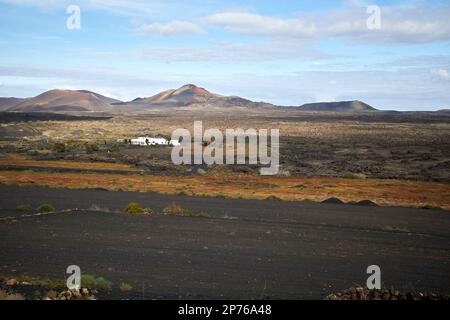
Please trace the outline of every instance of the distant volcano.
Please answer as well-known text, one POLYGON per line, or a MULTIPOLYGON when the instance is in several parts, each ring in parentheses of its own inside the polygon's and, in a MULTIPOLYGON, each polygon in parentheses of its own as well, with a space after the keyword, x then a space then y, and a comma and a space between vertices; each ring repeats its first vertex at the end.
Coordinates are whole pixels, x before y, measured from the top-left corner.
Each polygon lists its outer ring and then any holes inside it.
POLYGON ((92 92, 83 90, 61 90, 55 89, 43 93, 33 98, 24 99, 4 110, 6 111, 25 112, 55 112, 74 111, 103 112, 112 110, 112 104, 120 101, 92 92))
POLYGON ((171 89, 157 94, 151 97, 145 98, 139 98, 132 101, 127 104, 170 104, 178 106, 184 105, 188 105, 196 103, 204 103, 213 98, 219 98, 220 96, 211 93, 205 89, 196 86, 192 84, 188 84, 183 86, 178 89, 171 89))
POLYGON ((363 102, 359 101, 343 101, 339 102, 324 102, 305 104, 299 107, 300 109, 306 111, 316 111, 337 112, 365 112, 376 111, 378 110, 369 105, 363 102))
POLYGON ((192 84, 188 84, 176 89, 171 89, 157 94, 151 97, 145 98, 139 98, 127 103, 122 104, 132 107, 133 106, 147 106, 149 107, 156 106, 179 107, 197 104, 213 104, 218 107, 223 106, 223 107, 230 106, 240 106, 252 104, 254 102, 239 97, 231 96, 225 96, 212 93, 203 88, 198 87, 192 84))

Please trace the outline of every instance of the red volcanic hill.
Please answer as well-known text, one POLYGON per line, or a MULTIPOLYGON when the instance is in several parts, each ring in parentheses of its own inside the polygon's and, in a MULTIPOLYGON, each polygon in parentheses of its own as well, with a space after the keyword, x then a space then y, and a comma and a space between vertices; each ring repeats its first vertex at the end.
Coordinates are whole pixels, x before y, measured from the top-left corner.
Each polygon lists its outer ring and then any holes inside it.
POLYGON ((61 90, 55 89, 43 93, 33 98, 25 99, 5 110, 7 111, 22 112, 34 112, 38 111, 43 112, 64 112, 69 111, 100 112, 111 111, 113 108, 112 104, 121 102, 101 95, 93 92, 82 90, 61 90))
POLYGON ((209 92, 206 89, 198 87, 192 84, 188 84, 176 89, 171 89, 157 94, 151 97, 145 98, 139 98, 127 103, 118 103, 131 109, 134 107, 141 110, 146 108, 157 107, 183 107, 193 105, 203 105, 210 104, 216 107, 222 107, 241 106, 248 107, 273 106, 265 103, 258 103, 235 96, 225 96, 209 92))
POLYGON ((171 89, 157 94, 151 97, 145 98, 139 98, 132 101, 126 104, 132 105, 134 104, 145 105, 145 104, 152 105, 160 105, 185 106, 193 104, 197 104, 206 103, 209 101, 222 98, 222 96, 215 94, 211 93, 205 89, 196 86, 192 84, 188 84, 176 89, 171 89))

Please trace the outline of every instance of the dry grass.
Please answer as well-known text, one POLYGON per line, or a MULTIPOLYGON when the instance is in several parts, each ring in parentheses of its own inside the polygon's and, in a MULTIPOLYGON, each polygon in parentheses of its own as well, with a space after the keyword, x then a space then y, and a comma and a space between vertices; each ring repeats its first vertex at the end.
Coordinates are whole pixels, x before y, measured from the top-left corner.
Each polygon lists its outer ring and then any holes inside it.
POLYGON ((52 161, 42 161, 27 159, 19 155, 9 154, 6 159, 0 160, 0 166, 14 166, 35 167, 58 168, 76 169, 91 170, 115 170, 132 171, 137 172, 141 170, 128 165, 102 162, 87 162, 65 161, 60 160, 52 161))
POLYGON ((254 115, 246 117, 239 113, 233 112, 221 115, 213 113, 207 113, 203 111, 184 113, 179 117, 173 117, 164 110, 156 116, 150 115, 144 115, 137 117, 118 117, 105 121, 40 121, 27 124, 31 129, 43 134, 28 138, 39 140, 44 137, 52 141, 66 141, 72 139, 83 141, 95 141, 99 139, 105 139, 130 138, 144 133, 153 134, 163 134, 170 135, 176 128, 186 128, 192 132, 193 122, 202 118, 204 128, 216 128, 223 131, 227 128, 279 128, 282 136, 291 136, 310 139, 323 139, 333 141, 354 140, 359 143, 381 139, 386 140, 391 144, 399 141, 402 143, 409 142, 413 143, 435 141, 446 141, 450 134, 450 124, 444 123, 372 123, 353 121, 321 121, 317 122, 308 120, 305 113, 295 116, 290 111, 286 113, 278 109, 276 113, 264 113, 258 116, 254 115), (81 139, 77 132, 83 132, 81 139))
POLYGON ((118 190, 148 192, 157 192, 163 194, 178 194, 181 187, 186 195, 256 199, 277 198, 290 201, 308 200, 319 201, 332 197, 337 197, 346 202, 369 199, 380 205, 409 206, 420 207, 439 207, 450 211, 450 185, 441 183, 394 180, 368 179, 351 179, 324 177, 313 177, 309 178, 295 177, 274 177, 252 176, 240 174, 212 174, 204 176, 150 176, 88 173, 54 173, 23 171, 1 171, 0 176, 0 183, 6 184, 35 185, 70 188, 102 188, 110 190, 118 190))
POLYGON ((194 217, 209 217, 208 213, 202 212, 195 212, 188 209, 184 208, 179 205, 175 203, 173 203, 168 207, 167 207, 163 210, 163 214, 169 216, 173 216, 194 217))

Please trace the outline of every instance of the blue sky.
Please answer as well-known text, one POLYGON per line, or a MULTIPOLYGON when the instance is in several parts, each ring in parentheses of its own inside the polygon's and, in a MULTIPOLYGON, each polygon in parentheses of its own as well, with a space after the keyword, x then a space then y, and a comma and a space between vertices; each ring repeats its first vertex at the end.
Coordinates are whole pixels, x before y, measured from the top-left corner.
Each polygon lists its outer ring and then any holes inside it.
POLYGON ((175 0, 134 1, 120 0, 0 0, 0 96, 30 97, 53 88, 86 89, 123 100, 152 95, 160 91, 192 83, 221 94, 236 95, 255 100, 293 106, 315 101, 362 100, 380 109, 415 110, 433 110, 450 107, 450 1, 332 1, 324 0, 314 1, 252 0, 248 1, 192 0, 179 1, 175 0), (65 11, 69 5, 78 5, 81 11, 81 30, 71 30, 66 27, 66 21, 70 15, 65 11), (367 26, 367 7, 377 5, 381 11, 380 29, 370 30, 367 26))

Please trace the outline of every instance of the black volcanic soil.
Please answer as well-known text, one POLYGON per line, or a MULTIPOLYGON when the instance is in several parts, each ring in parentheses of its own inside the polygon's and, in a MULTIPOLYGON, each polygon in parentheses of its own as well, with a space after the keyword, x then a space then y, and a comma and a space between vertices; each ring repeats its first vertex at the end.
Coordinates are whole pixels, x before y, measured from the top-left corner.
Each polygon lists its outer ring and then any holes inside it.
POLYGON ((0 217, 15 216, 15 219, 0 220, 0 274, 12 276, 26 274, 61 280, 68 265, 78 264, 84 273, 102 276, 114 283, 114 292, 105 298, 165 299, 188 298, 221 298, 320 299, 331 293, 356 285, 364 285, 367 278, 366 267, 375 264, 381 266, 383 287, 394 287, 404 291, 417 290, 449 294, 450 274, 450 217, 448 212, 413 209, 328 204, 195 198, 183 196, 164 196, 156 194, 86 190, 53 189, 32 187, 0 186, 0 217), (44 216, 22 217, 14 208, 21 204, 38 205, 45 202, 53 204, 58 210, 72 208, 88 208, 94 204, 112 211, 123 208, 129 201, 135 201, 158 212, 174 201, 188 209, 207 212, 210 218, 171 217, 155 214, 151 216, 130 216, 123 213, 84 211, 79 210, 68 213, 57 213, 44 216), (121 281, 130 284, 135 288, 132 292, 124 293, 117 289, 121 281))

